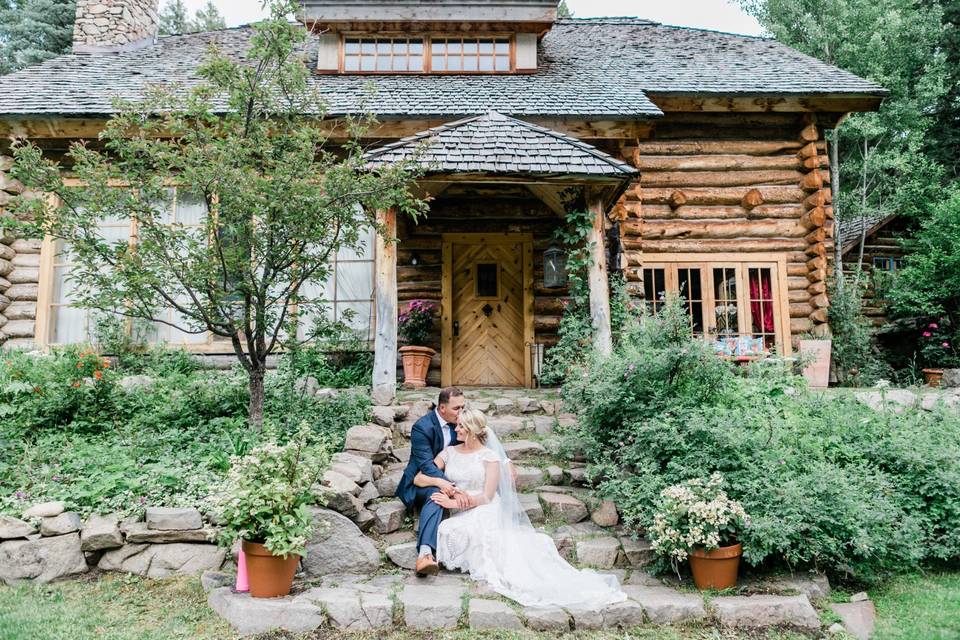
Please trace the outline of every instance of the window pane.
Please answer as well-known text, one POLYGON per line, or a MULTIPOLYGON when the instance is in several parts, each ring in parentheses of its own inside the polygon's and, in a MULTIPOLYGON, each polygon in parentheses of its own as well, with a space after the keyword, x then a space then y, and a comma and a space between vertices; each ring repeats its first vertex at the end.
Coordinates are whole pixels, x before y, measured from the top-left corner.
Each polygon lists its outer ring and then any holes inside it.
POLYGON ((409 62, 409 71, 423 71, 423 60, 422 56, 415 55, 410 57, 409 62))
POLYGON ((491 57, 480 57, 478 64, 478 70, 483 71, 494 71, 494 59, 491 57))
POLYGON ((501 71, 508 71, 510 68, 510 64, 509 57, 503 56, 496 56, 496 70, 501 71))
POLYGON ((644 268, 643 274, 644 298, 649 312, 656 313, 662 305, 665 295, 665 270, 661 268, 644 268))
POLYGON ((462 47, 464 54, 468 55, 472 54, 476 54, 478 50, 478 43, 475 41, 467 41, 463 43, 462 47))
POLYGON ((366 228, 360 232, 359 237, 362 244, 360 249, 356 250, 346 247, 339 249, 336 256, 338 260, 373 260, 373 249, 375 241, 375 229, 371 228, 366 228))
POLYGON ((372 338, 372 304, 369 302, 351 302, 349 303, 337 303, 336 308, 337 315, 336 319, 347 323, 360 337, 368 340, 372 338))
POLYGON ((345 55, 357 55, 360 51, 360 42, 355 39, 347 39, 344 43, 344 51, 345 55))
POLYGON ((732 336, 738 334, 737 303, 737 291, 736 270, 732 268, 713 268, 715 325, 718 336, 732 336))
POLYGON ((470 58, 464 58, 463 63, 463 70, 468 71, 478 71, 478 62, 477 58, 472 57, 470 58))
POLYGON ((477 264, 476 269, 476 281, 477 297, 498 297, 498 265, 494 264, 477 264))
POLYGON ((371 57, 362 57, 361 60, 361 71, 375 71, 375 58, 371 57))
POLYGON ((346 262, 337 264, 336 301, 349 300, 370 300, 372 296, 373 282, 373 262, 346 262))
POLYGON ((360 62, 359 58, 355 57, 345 57, 344 62, 344 71, 358 71, 360 68, 360 62))
POLYGON ((178 192, 176 215, 176 222, 185 225, 199 225, 203 224, 206 213, 206 203, 201 195, 182 191, 178 192))
POLYGON ((495 45, 495 50, 497 54, 509 54, 509 42, 504 40, 498 40, 495 45))
POLYGON ((375 70, 380 71, 390 71, 392 68, 392 60, 388 57, 376 57, 375 60, 375 70))
POLYGON ((52 342, 59 344, 72 344, 81 343, 87 340, 86 322, 87 310, 69 306, 54 306, 51 311, 53 321, 52 342))
POLYGON ((376 42, 372 40, 362 40, 361 43, 361 52, 364 54, 374 54, 376 50, 376 42))
POLYGON ((447 71, 461 71, 461 59, 458 57, 452 57, 447 59, 447 71))
POLYGON ((494 44, 492 40, 480 40, 479 43, 479 53, 484 54, 492 54, 494 50, 494 44))
POLYGON ((679 268, 678 272, 678 293, 682 297, 687 312, 691 320, 691 328, 694 334, 702 334, 704 329, 703 320, 702 291, 702 276, 699 268, 679 268))
POLYGON ((462 50, 462 46, 461 42, 448 40, 445 45, 448 54, 453 55, 459 55, 462 50))
POLYGON ((423 54, 423 43, 420 41, 410 41, 409 44, 409 53, 414 54, 423 54))
POLYGON ((772 271, 768 268, 749 268, 748 273, 748 283, 749 289, 751 328, 754 338, 762 338, 762 343, 765 348, 772 348, 775 343, 775 324, 772 285, 772 271))

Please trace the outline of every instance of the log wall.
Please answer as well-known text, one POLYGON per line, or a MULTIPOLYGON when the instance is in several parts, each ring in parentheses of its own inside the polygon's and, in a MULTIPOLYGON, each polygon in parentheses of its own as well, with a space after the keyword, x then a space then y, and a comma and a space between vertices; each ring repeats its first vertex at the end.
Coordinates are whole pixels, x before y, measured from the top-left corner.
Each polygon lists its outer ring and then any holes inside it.
MULTIPOLYGON (((0 240, 0 344, 7 348, 28 347, 34 345, 39 275, 41 241, 4 236, 0 240)), ((12 157, 0 155, 0 215, 5 215, 4 206, 15 196, 23 192, 23 185, 6 173, 13 165, 12 157)))
MULTIPOLYGON (((910 235, 907 226, 902 220, 895 219, 872 234, 868 235, 864 244, 863 270, 869 284, 864 293, 863 312, 875 327, 883 326, 887 321, 888 302, 883 296, 884 291, 878 291, 874 285, 874 276, 873 257, 901 258, 907 253, 901 241, 910 235)), ((857 242, 843 257, 843 269, 849 275, 853 275, 857 266, 859 245, 857 242)))
POLYGON ((828 333, 826 283, 827 263, 833 232, 829 166, 822 129, 810 115, 783 113, 669 113, 653 126, 650 137, 622 145, 621 156, 642 171, 640 179, 626 192, 615 215, 621 218, 625 272, 635 295, 642 295, 642 265, 662 253, 727 253, 778 252, 786 255, 791 333, 828 333))

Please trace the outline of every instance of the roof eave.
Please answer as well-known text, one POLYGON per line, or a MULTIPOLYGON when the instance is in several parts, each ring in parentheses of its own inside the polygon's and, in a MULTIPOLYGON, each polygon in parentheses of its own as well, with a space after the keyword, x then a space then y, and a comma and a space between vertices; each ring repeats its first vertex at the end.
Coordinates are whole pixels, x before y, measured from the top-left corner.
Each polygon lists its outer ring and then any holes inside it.
POLYGON ((877 111, 889 92, 883 88, 874 92, 856 93, 845 92, 799 93, 775 92, 716 92, 662 91, 646 91, 647 97, 664 112, 687 112, 692 111, 715 112, 819 112, 841 113, 877 111))

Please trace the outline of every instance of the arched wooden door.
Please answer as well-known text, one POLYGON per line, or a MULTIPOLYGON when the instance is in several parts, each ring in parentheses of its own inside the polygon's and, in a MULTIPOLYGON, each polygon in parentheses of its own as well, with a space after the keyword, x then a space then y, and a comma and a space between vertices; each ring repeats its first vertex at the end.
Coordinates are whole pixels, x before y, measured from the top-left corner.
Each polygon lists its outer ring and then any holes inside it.
POLYGON ((529 386, 531 382, 530 344, 533 337, 532 242, 527 234, 458 234, 444 237, 443 252, 442 380, 444 385, 479 386, 529 386))

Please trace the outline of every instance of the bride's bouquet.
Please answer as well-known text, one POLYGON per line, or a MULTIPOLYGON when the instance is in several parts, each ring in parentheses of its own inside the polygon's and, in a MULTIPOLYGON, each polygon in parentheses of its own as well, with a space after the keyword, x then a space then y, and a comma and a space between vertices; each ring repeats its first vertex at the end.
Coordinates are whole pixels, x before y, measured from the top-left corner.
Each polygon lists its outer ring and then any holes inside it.
POLYGON ((698 478, 668 487, 661 492, 649 537, 653 548, 656 552, 669 558, 674 566, 688 559, 692 551, 699 549, 708 551, 736 544, 739 533, 750 524, 750 520, 741 503, 728 497, 722 489, 724 478, 716 471, 707 481, 698 478))

